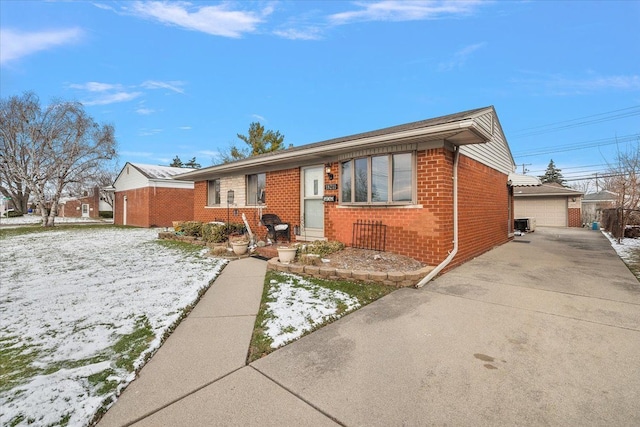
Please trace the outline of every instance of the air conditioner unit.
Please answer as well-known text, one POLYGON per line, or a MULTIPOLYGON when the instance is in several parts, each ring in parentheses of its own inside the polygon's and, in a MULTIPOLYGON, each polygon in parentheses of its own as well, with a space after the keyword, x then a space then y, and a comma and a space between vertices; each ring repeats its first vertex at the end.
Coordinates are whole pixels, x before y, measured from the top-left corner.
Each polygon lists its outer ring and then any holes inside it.
POLYGON ((534 217, 530 217, 528 218, 519 218, 514 220, 514 229, 523 232, 534 232, 536 227, 536 221, 534 217))

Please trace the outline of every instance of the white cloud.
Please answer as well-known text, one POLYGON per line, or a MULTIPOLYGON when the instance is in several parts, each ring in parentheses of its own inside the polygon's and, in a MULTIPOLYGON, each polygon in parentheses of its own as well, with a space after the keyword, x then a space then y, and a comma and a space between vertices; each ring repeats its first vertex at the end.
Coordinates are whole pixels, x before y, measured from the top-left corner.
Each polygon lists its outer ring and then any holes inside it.
POLYGON ((267 121, 264 117, 257 114, 252 114, 251 117, 259 121, 265 122, 267 121))
POLYGON ((122 90, 122 85, 118 84, 112 84, 96 82, 88 82, 83 84, 70 84, 69 87, 76 89, 85 90, 91 92, 101 92, 115 90, 122 90))
POLYGON ((455 68, 459 68, 465 64, 469 56, 478 50, 484 48, 487 44, 483 42, 467 46, 461 49, 454 54, 452 59, 448 61, 440 63, 438 67, 439 71, 449 71, 455 68))
POLYGON ((190 130, 193 128, 190 126, 182 126, 178 128, 181 130, 190 130))
POLYGON ((165 82, 159 81, 149 80, 142 83, 141 87, 148 89, 167 89, 179 93, 183 94, 185 90, 180 87, 184 85, 184 82, 178 81, 173 81, 165 82))
POLYGON ((438 19, 451 16, 462 15, 467 15, 472 13, 485 2, 479 0, 461 1, 438 1, 434 0, 418 1, 413 0, 405 1, 384 0, 376 2, 355 2, 354 4, 361 8, 357 10, 338 13, 329 16, 330 21, 335 24, 345 24, 356 21, 410 21, 415 20, 438 19))
POLYGON ((225 3, 214 6, 201 6, 186 2, 163 2, 136 1, 126 10, 140 17, 155 20, 168 25, 173 25, 190 30, 202 32, 212 35, 237 38, 244 33, 255 31, 257 25, 263 21, 262 17, 268 15, 274 10, 269 5, 259 13, 251 11, 231 10, 229 4, 225 3))
POLYGON ((156 110, 141 107, 135 110, 137 114, 144 115, 150 115, 154 113, 155 111, 156 110))
POLYGON ((112 94, 107 94, 99 98, 87 101, 82 101, 83 104, 88 106, 99 105, 105 105, 114 103, 125 102, 130 101, 137 98, 143 94, 140 92, 117 92, 112 94))
POLYGON ((214 157, 216 157, 220 155, 220 152, 218 151, 202 150, 197 152, 198 155, 214 157))
POLYGON ((84 34, 82 30, 78 28, 69 28, 69 29, 35 32, 23 32, 6 29, 0 29, 0 64, 4 65, 7 63, 40 51, 51 49, 58 46, 78 42, 84 34))
POLYGON ((318 40, 322 38, 322 31, 317 27, 309 27, 302 29, 294 29, 278 30, 274 31, 274 34, 280 37, 293 40, 318 40))
POLYGON ((139 130, 139 135, 142 136, 152 136, 162 132, 164 130, 162 129, 149 129, 143 128, 139 130))

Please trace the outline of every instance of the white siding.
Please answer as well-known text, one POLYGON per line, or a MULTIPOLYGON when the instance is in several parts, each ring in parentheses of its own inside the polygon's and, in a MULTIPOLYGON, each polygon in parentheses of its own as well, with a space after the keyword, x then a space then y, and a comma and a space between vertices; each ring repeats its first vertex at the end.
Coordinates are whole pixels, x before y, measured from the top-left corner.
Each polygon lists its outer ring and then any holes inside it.
POLYGON ((117 192, 125 191, 139 188, 143 188, 149 186, 149 180, 139 171, 133 166, 127 163, 116 180, 114 186, 117 192))
POLYGON ((476 144, 461 146, 460 153, 505 174, 513 173, 515 165, 504 135, 496 116, 493 112, 488 112, 475 118, 481 127, 489 132, 493 131, 492 136, 492 140, 484 144, 476 144))

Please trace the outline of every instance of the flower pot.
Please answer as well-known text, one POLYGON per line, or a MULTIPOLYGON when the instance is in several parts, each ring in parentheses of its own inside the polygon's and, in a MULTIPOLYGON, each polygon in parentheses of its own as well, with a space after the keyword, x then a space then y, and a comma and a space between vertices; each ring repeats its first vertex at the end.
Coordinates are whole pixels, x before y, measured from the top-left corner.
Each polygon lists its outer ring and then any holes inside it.
POLYGON ((246 253, 248 249, 248 242, 232 242, 232 244, 233 252, 237 255, 242 255, 246 253))
POLYGON ((284 264, 288 264, 294 260, 296 255, 297 249, 298 248, 292 247, 294 248, 286 247, 278 247, 277 249, 278 253, 279 261, 284 264))

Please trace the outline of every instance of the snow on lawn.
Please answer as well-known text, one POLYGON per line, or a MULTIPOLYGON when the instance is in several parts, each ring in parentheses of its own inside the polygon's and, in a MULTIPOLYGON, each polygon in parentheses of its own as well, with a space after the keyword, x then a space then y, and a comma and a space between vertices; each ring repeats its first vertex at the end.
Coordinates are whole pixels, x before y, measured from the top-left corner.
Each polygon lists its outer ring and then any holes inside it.
POLYGON ((296 275, 285 273, 280 274, 287 279, 284 283, 271 279, 268 294, 267 310, 265 314, 266 320, 263 325, 265 329, 265 334, 272 339, 271 348, 277 348, 300 337, 306 332, 313 330, 316 326, 360 307, 359 300, 343 292, 324 288, 296 275))
POLYGON ((628 265, 637 265, 640 261, 640 239, 628 238, 623 238, 620 244, 617 243, 617 239, 613 238, 609 232, 603 231, 602 232, 609 240, 612 246, 623 261, 628 265))
POLYGON ((53 425, 86 426, 101 406, 112 404, 118 391, 131 381, 148 356, 158 348, 164 335, 179 319, 184 309, 193 303, 199 295, 220 272, 226 261, 204 256, 203 252, 188 252, 156 243, 158 230, 105 228, 55 230, 8 237, 0 240, 0 365, 0 425, 53 425))
MULTIPOLYGON (((10 218, 0 217, 0 226, 36 225, 42 223, 42 217, 39 215, 24 215, 19 217, 8 217, 10 218)), ((98 223, 112 223, 114 219, 99 219, 83 217, 55 217, 55 224, 98 223)))

